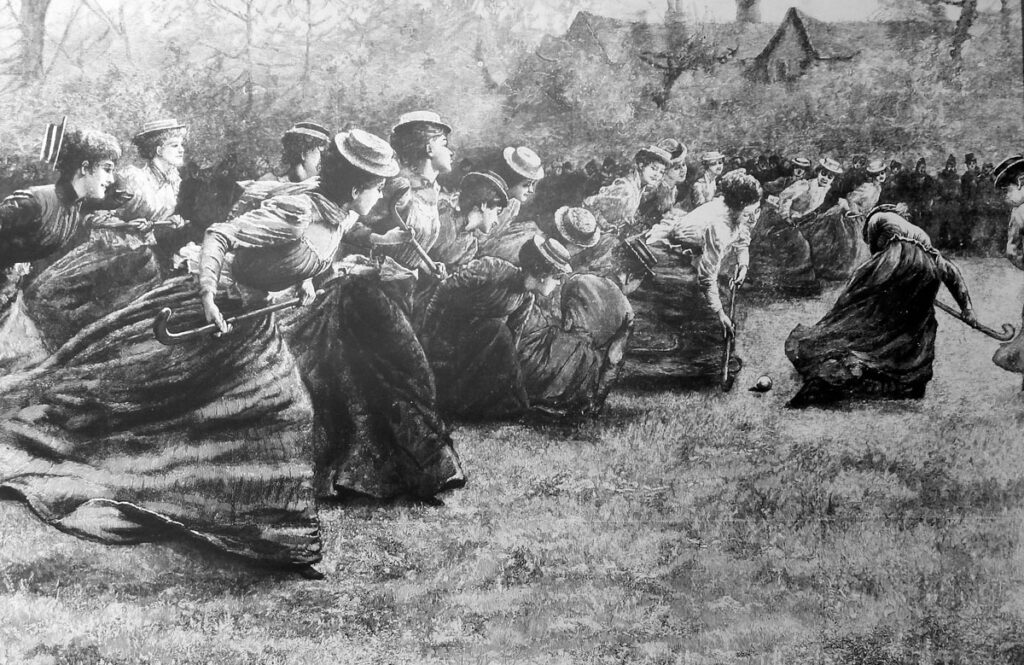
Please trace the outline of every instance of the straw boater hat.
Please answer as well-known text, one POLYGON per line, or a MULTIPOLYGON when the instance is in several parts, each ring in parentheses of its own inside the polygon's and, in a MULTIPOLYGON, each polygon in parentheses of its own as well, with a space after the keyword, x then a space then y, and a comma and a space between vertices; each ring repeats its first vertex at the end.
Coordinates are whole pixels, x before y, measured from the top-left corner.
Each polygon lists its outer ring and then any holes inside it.
POLYGON ((400 169, 393 148, 384 140, 374 135, 359 129, 354 129, 337 134, 332 142, 341 155, 356 167, 378 177, 391 177, 397 175, 400 169))
POLYGON ((441 120, 440 116, 436 113, 431 111, 414 111, 402 114, 397 122, 392 129, 392 132, 398 132, 400 129, 410 125, 423 124, 438 130, 438 133, 449 134, 452 132, 452 127, 441 120))
POLYGON ((808 169, 812 166, 808 159, 802 156, 797 156, 790 161, 793 167, 808 169))
POLYGON ((179 123, 175 118, 164 118, 146 122, 143 126, 142 130, 133 137, 133 140, 137 140, 147 135, 159 132, 186 128, 186 125, 179 123))
POLYGON ((992 174, 994 178, 994 185, 998 188, 1004 187, 1010 185, 1017 176, 1024 172, 1024 155, 1015 155, 1006 159, 994 168, 992 174))
POLYGON ((886 170, 886 165, 881 159, 875 159, 870 161, 866 168, 867 174, 872 175, 878 175, 886 170))
POLYGON ((654 145, 649 145, 638 150, 634 157, 634 161, 642 155, 645 155, 653 158, 667 167, 671 165, 672 159, 670 153, 659 147, 654 145))
POLYGON ((503 158, 512 171, 526 179, 536 181, 541 180, 544 176, 544 171, 540 157, 534 151, 529 148, 524 146, 518 147, 506 147, 503 151, 503 158))
POLYGON ((841 175, 844 171, 839 162, 831 158, 826 157, 819 159, 818 165, 820 168, 835 175, 841 175))
POLYGON ((305 121, 297 123, 284 132, 285 135, 301 135, 313 137, 328 142, 331 140, 331 134, 329 130, 321 125, 312 122, 305 121))
POLYGON ((474 171, 466 174, 460 182, 460 190, 464 190, 468 187, 484 186, 495 191, 499 194, 500 207, 504 207, 508 205, 509 201, 506 182, 499 176, 492 172, 478 172, 474 171))
POLYGON ((563 206, 556 211, 554 218, 555 226, 562 238, 575 245, 586 248, 595 246, 601 238, 601 231, 593 214, 584 208, 563 206))
POLYGON ((571 273, 570 256, 568 252, 562 244, 553 238, 546 238, 542 235, 536 234, 524 244, 521 251, 538 263, 547 265, 556 273, 571 273))
POLYGON ((708 163, 720 160, 724 160, 725 155, 717 150, 713 150, 711 151, 707 151, 702 154, 701 159, 702 163, 708 163))

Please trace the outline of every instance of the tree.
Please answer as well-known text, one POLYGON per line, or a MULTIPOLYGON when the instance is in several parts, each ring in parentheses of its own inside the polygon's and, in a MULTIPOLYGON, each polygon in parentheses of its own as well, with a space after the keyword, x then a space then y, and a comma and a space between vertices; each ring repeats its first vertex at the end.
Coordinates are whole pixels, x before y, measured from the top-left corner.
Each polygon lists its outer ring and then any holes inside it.
POLYGON ((756 23, 761 21, 760 0, 736 0, 737 13, 736 20, 739 23, 756 23))
POLYGON ((702 31, 689 29, 681 20, 665 25, 666 36, 663 48, 651 48, 656 42, 652 37, 646 24, 637 24, 631 37, 632 44, 642 45, 638 54, 641 61, 655 68, 660 74, 661 89, 654 91, 651 97, 659 109, 664 110, 667 106, 674 84, 685 71, 712 71, 718 63, 731 57, 735 52, 718 53, 714 40, 702 31))
POLYGON ((46 16, 51 0, 22 0, 18 14, 18 23, 21 34, 20 45, 20 60, 19 73, 24 82, 38 81, 43 76, 44 66, 45 29, 46 16))

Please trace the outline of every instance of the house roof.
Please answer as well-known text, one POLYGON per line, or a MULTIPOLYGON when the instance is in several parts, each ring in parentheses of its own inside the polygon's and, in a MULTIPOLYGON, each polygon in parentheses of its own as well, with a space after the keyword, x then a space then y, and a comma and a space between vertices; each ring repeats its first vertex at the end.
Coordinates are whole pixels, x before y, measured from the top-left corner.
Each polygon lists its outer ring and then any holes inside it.
POLYGON ((892 51, 919 39, 935 36, 944 30, 952 30, 952 22, 914 21, 839 22, 831 23, 821 21, 795 8, 789 8, 781 24, 767 23, 652 23, 616 19, 584 11, 578 12, 564 37, 544 41, 539 52, 553 54, 570 44, 600 51, 610 62, 621 63, 631 49, 655 53, 668 51, 682 29, 714 46, 719 57, 747 62, 768 56, 791 25, 802 35, 812 56, 820 60, 846 60, 864 52, 892 51))
POLYGON ((615 19, 580 10, 564 36, 567 40, 600 50, 613 62, 621 62, 630 48, 640 46, 643 50, 653 53, 669 51, 681 33, 705 40, 707 44, 714 47, 716 55, 743 60, 752 59, 762 50, 762 46, 776 30, 775 24, 753 23, 653 23, 615 19))

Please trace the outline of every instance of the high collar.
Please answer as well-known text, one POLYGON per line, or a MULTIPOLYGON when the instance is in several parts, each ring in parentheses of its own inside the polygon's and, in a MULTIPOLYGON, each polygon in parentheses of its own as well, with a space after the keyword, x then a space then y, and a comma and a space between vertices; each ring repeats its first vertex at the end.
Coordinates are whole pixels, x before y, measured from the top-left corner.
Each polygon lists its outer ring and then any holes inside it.
POLYGON ((166 184, 176 187, 180 185, 181 179, 180 174, 177 168, 170 167, 166 173, 160 169, 152 159, 147 164, 148 169, 158 186, 162 186, 166 184))
POLYGON ((65 205, 70 205, 83 199, 85 197, 80 197, 75 190, 70 179, 61 177, 54 186, 59 200, 65 205))

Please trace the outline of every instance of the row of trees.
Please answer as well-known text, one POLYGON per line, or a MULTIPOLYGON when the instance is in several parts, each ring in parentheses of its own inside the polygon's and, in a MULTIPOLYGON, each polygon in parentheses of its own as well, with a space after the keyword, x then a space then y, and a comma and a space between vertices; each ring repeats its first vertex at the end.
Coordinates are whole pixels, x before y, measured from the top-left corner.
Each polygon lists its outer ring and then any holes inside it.
MULTIPOLYGON (((795 84, 758 84, 745 79, 734 58, 697 26, 677 20, 666 49, 640 49, 615 62, 583 51, 570 51, 548 60, 537 49, 543 30, 561 32, 586 0, 201 0, 71 0, 53 5, 50 0, 12 0, 0 23, 7 44, 5 94, 0 95, 0 155, 35 153, 42 120, 68 115, 128 137, 145 119, 168 112, 190 122, 192 153, 201 164, 226 164, 234 173, 253 172, 260 157, 276 154, 279 132, 297 119, 317 119, 340 129, 350 123, 386 135, 391 121, 409 107, 430 107, 453 119, 461 147, 527 141, 549 154, 571 157, 619 151, 658 136, 672 135, 698 147, 713 144, 725 148, 764 144, 780 149, 937 153, 960 146, 979 151, 1017 141, 1021 133, 1020 16, 1004 0, 1001 17, 979 14, 975 0, 885 0, 904 14, 939 20, 953 4, 959 18, 953 29, 901 46, 899 34, 893 34, 893 53, 865 54, 840 72, 814 69, 795 84)), ((759 0, 735 0, 738 21, 756 21, 760 15, 759 0)), ((679 0, 668 0, 668 16, 681 16, 679 0)), ((646 43, 641 33, 631 43, 646 43)))

